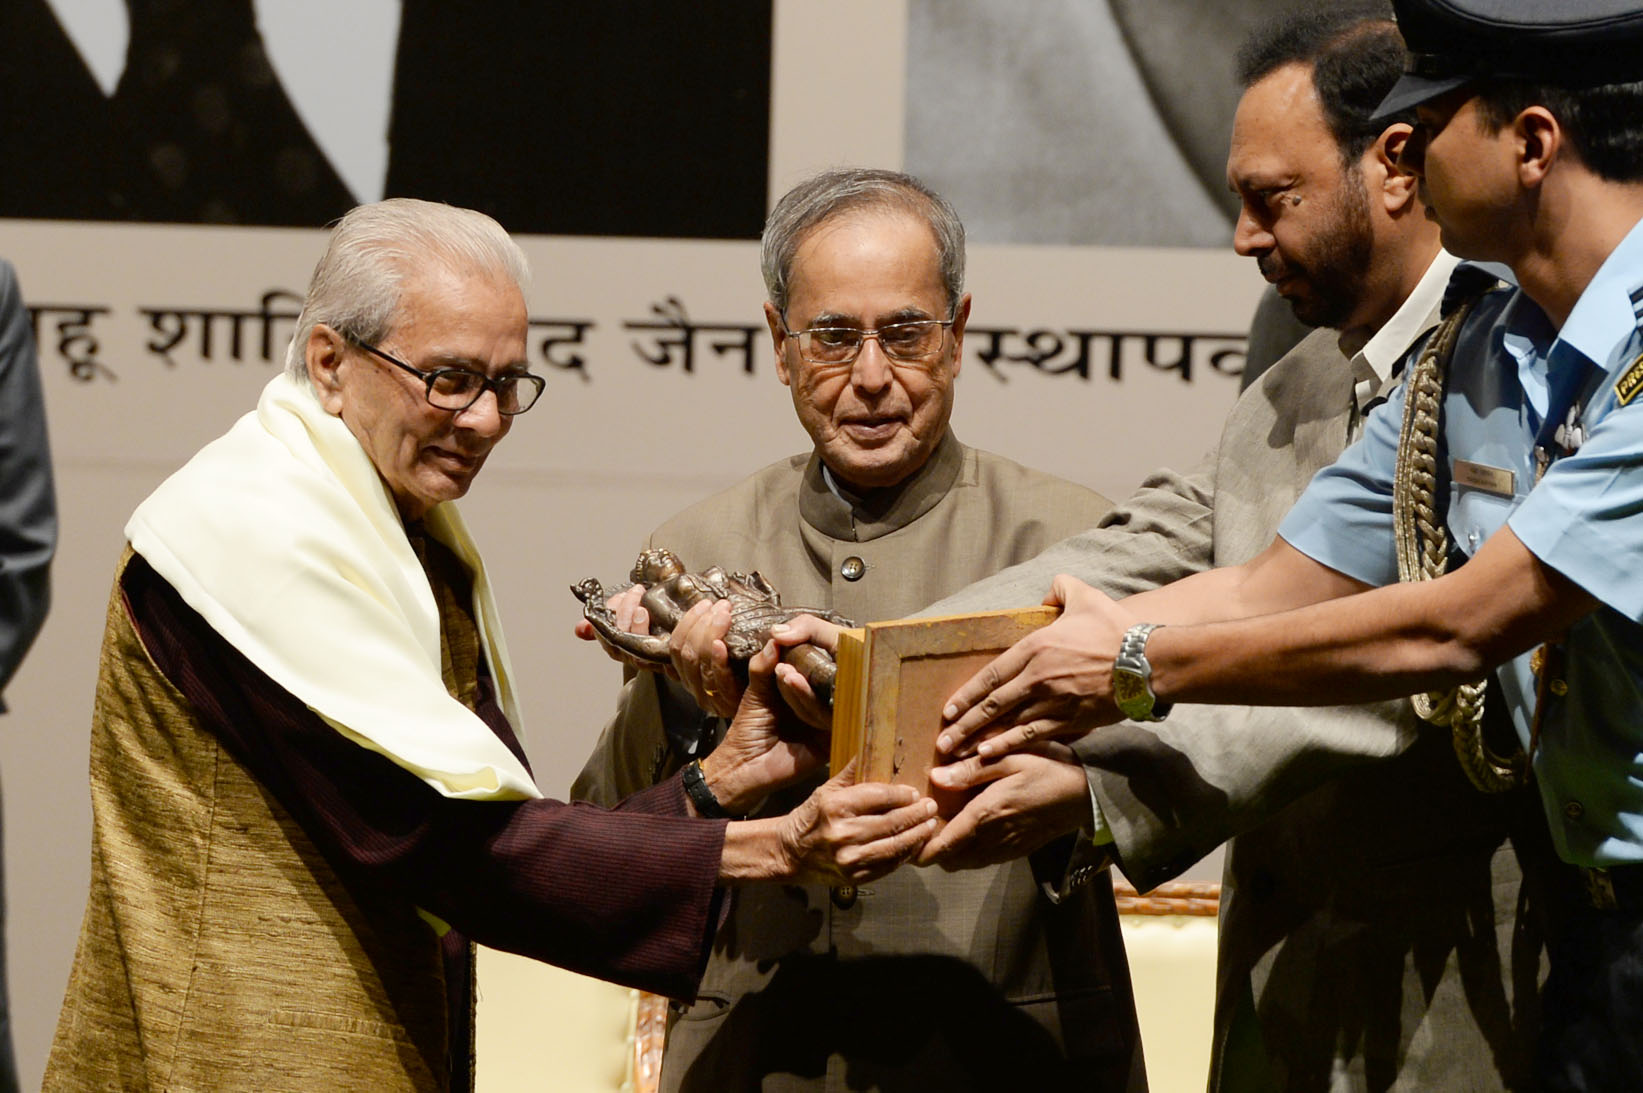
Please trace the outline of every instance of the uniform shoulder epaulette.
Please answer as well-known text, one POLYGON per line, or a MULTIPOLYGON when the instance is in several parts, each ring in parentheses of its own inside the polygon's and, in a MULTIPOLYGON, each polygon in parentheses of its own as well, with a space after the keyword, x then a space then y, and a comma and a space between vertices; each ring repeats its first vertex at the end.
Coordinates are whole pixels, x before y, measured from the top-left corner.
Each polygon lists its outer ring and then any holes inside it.
POLYGON ((1462 262, 1454 268, 1445 290, 1439 313, 1446 318, 1465 301, 1473 299, 1498 287, 1509 287, 1512 283, 1509 271, 1498 265, 1482 263, 1462 262))

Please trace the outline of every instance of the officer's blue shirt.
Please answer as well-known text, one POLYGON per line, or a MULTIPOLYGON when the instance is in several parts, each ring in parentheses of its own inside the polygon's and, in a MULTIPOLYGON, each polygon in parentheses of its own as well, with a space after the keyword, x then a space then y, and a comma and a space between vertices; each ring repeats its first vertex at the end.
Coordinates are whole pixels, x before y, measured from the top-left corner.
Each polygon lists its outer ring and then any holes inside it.
MULTIPOLYGON (((1467 322, 1453 356, 1444 408, 1439 488, 1448 492, 1447 524, 1454 546, 1468 558, 1505 523, 1534 555, 1599 600, 1601 607, 1572 627, 1567 639, 1566 695, 1549 694, 1533 764, 1559 854, 1577 865, 1643 863, 1643 392, 1620 405, 1616 386, 1640 359, 1643 286, 1643 229, 1636 225, 1605 261, 1559 332, 1534 302, 1517 289, 1500 289, 1483 298, 1467 322), (1555 460, 1537 485, 1534 449, 1549 412, 1561 422, 1572 391, 1585 438, 1576 451, 1555 460), (1457 484, 1456 461, 1470 463, 1458 476, 1485 486, 1457 484)), ((1375 586, 1398 581, 1392 518, 1392 487, 1405 392, 1401 388, 1366 420, 1363 436, 1335 465, 1320 472, 1278 530, 1283 539, 1320 563, 1375 586)), ((1528 747, 1536 702, 1536 682, 1526 653, 1500 667, 1489 700, 1506 702, 1522 742, 1528 747)))

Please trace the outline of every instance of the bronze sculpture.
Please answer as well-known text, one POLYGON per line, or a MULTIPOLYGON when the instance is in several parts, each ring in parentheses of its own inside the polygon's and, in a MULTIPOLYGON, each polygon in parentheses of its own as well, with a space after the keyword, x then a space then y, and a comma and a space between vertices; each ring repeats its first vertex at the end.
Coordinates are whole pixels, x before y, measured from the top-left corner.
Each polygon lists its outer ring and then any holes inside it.
MULTIPOLYGON (((590 577, 570 587, 583 605, 584 616, 604 642, 641 664, 661 667, 670 663, 669 634, 684 614, 698 602, 725 599, 732 603, 731 627, 724 640, 731 662, 745 675, 746 662, 769 640, 770 628, 801 614, 811 614, 846 628, 855 624, 830 611, 814 608, 782 606, 777 590, 757 571, 743 575, 714 565, 696 574, 688 573, 676 555, 663 547, 642 551, 630 574, 630 581, 647 589, 640 602, 649 615, 650 633, 641 635, 621 629, 607 604, 608 594, 598 579, 590 577)), ((830 705, 836 668, 831 654, 813 645, 803 644, 784 649, 783 659, 801 672, 822 705, 830 705)))

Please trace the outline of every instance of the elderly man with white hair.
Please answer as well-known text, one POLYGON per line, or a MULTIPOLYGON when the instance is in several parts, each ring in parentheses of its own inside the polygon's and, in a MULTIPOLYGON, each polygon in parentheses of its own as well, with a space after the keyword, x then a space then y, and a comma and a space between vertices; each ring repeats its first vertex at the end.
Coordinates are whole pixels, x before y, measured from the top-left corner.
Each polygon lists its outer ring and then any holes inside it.
MULTIPOLYGON (((792 816, 736 824, 699 818, 676 778, 608 810, 541 799, 514 731, 513 680, 486 572, 455 506, 511 425, 540 396, 544 382, 527 371, 523 255, 495 222, 475 212, 403 199, 357 208, 340 221, 315 272, 286 364, 252 412, 159 487, 132 515, 109 609, 92 730, 93 855, 90 900, 45 1082, 50 1089, 444 1090, 470 1084, 471 939, 654 991, 693 997, 720 914, 723 886, 757 879, 843 881, 876 876, 917 850, 932 831, 934 804, 894 787, 828 782, 792 816)), ((767 701, 775 653, 766 649, 732 729, 737 746, 701 773, 718 798, 749 803, 806 772, 778 742, 767 701)))

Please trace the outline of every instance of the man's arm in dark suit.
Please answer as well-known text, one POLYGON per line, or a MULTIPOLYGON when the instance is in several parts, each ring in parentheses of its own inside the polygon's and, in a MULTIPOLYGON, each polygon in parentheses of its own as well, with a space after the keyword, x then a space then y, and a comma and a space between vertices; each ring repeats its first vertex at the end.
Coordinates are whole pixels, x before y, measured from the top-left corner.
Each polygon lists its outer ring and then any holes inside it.
POLYGON ((42 626, 49 604, 49 566, 56 546, 57 520, 40 375, 32 330, 12 266, 0 258, 0 692, 9 681, 42 626))

